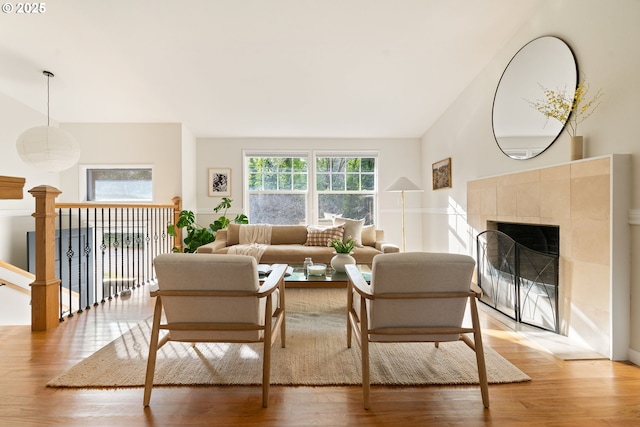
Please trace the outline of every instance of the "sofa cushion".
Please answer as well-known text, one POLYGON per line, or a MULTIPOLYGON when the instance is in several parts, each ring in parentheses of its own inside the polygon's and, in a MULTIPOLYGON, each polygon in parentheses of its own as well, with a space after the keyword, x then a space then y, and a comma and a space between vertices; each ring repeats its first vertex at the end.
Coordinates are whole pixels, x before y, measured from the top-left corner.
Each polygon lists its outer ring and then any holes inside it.
POLYGON ((307 228, 303 225, 274 225, 272 228, 271 245, 290 244, 298 244, 303 245, 307 239, 307 228))
POLYGON ((363 246, 375 246, 377 237, 376 234, 376 230, 375 225, 371 225, 363 226, 361 236, 361 241, 363 246))
MULTIPOLYGON (((307 239, 307 228, 303 225, 272 225, 271 230, 271 244, 277 245, 280 244, 304 244, 307 239)), ((232 223, 228 225, 226 238, 227 242, 227 246, 237 245, 239 242, 240 227, 243 225, 232 223)))
POLYGON ((346 218, 335 217, 333 220, 333 226, 344 224, 345 227, 343 237, 343 241, 345 241, 350 237, 354 242, 356 247, 362 247, 363 245, 361 237, 365 219, 358 220, 346 218))
POLYGON ((345 225, 340 225, 333 227, 307 226, 307 238, 304 246, 330 246, 329 244, 333 239, 337 238, 342 240, 344 233, 345 225))

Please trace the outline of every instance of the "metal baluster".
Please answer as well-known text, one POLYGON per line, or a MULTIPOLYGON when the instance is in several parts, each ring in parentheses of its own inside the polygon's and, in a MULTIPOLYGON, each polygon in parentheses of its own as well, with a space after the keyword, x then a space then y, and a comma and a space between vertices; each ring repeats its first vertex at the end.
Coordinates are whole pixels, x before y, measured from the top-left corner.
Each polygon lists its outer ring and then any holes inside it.
POLYGON ((146 232, 145 239, 145 253, 146 259, 145 266, 147 274, 147 279, 151 278, 151 270, 150 266, 151 262, 150 257, 150 241, 151 239, 149 235, 150 223, 150 210, 147 209, 145 212, 146 225, 145 232, 146 232))
MULTIPOLYGON (((112 242, 111 223, 111 208, 108 208, 108 231, 109 229, 108 238, 108 243, 109 251, 107 259, 108 261, 108 271, 106 274, 108 274, 108 278, 107 282, 109 286, 108 291, 108 299, 110 300, 113 298, 111 290, 111 278, 112 256, 111 256, 113 244, 112 242)), ((103 275, 105 274, 103 271, 103 275)))
MULTIPOLYGON (((87 207, 86 212, 86 216, 85 239, 85 246, 83 251, 85 258, 86 274, 85 272, 86 280, 86 303, 85 310, 91 309, 90 302, 90 269, 90 260, 91 248, 89 245, 89 240, 90 235, 89 226, 89 210, 87 207)), ((81 222, 79 222, 79 226, 81 227, 81 222)))
POLYGON ((127 289, 124 288, 124 281, 123 284, 123 288, 120 295, 124 298, 128 298, 131 294, 132 290, 131 281, 131 270, 130 266, 131 258, 131 241, 132 243, 131 237, 132 227, 130 213, 130 208, 126 208, 126 223, 124 220, 124 208, 123 211, 123 216, 124 244, 126 247, 126 252, 125 252, 123 247, 123 278, 126 279, 126 283, 127 289), (126 272, 125 274, 125 263, 124 258, 126 253, 126 272), (126 231, 124 228, 124 224, 126 224, 126 231))
POLYGON ((135 251, 137 261, 135 267, 135 271, 137 286, 140 287, 141 283, 141 264, 142 260, 141 255, 141 236, 139 231, 140 225, 140 208, 135 208, 135 225, 134 229, 136 230, 134 240, 134 245, 136 249, 136 253, 135 251))
MULTIPOLYGON (((81 210, 79 207, 78 212, 77 238, 78 252, 78 268, 77 272, 78 276, 78 313, 83 313, 82 304, 83 289, 82 276, 82 259, 81 254, 83 249, 82 246, 81 220, 81 210)), ((72 230, 71 226, 72 222, 72 215, 70 215, 70 234, 72 234, 72 230)))
MULTIPOLYGON (((71 280, 72 262, 72 258, 74 254, 72 247, 72 236, 71 229, 72 231, 71 216, 71 209, 69 209, 68 214, 69 221, 68 222, 68 248, 66 254, 68 261, 68 265, 69 297, 69 313, 68 317, 74 317, 72 306, 72 291, 71 280)), ((63 276, 61 269, 60 275, 63 276)))
MULTIPOLYGON (((97 255, 98 257, 98 252, 94 250, 93 253, 93 263, 94 297, 94 307, 98 305, 98 275, 97 277, 98 271, 97 267, 98 263, 97 255)), ((98 236, 98 228, 97 213, 97 209, 93 208, 94 220, 94 227, 93 242, 92 246, 96 245, 98 236)))
MULTIPOLYGON (((62 254, 62 243, 61 239, 62 219, 62 209, 58 209, 58 230, 57 230, 59 238, 58 239, 58 271, 61 272, 62 270, 62 256, 59 255, 62 254)), ((59 307, 60 315, 60 319, 59 317, 60 322, 64 322, 63 299, 63 294, 62 290, 63 288, 63 284, 60 280, 59 287, 59 301, 60 309, 59 307)), ((57 275, 60 276, 60 274, 57 275)), ((60 277, 57 278, 60 279, 60 277)))
POLYGON ((101 278, 100 278, 102 290, 102 296, 101 303, 105 303, 105 282, 104 278, 105 268, 105 253, 107 246, 105 242, 105 234, 104 223, 105 225, 104 216, 104 208, 101 208, 101 231, 102 229, 101 236, 102 234, 100 247, 101 253, 101 278))

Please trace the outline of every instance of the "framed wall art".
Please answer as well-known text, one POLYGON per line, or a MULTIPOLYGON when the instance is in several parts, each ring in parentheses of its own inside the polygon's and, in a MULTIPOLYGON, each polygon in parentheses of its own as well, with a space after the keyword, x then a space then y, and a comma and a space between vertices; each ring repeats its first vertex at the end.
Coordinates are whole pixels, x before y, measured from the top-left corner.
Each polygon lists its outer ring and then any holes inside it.
POLYGON ((231 168, 208 168, 208 195, 211 197, 231 197, 231 168))
POLYGON ((451 158, 448 158, 432 164, 432 172, 433 190, 443 189, 446 188, 451 188, 452 184, 451 171, 451 158))

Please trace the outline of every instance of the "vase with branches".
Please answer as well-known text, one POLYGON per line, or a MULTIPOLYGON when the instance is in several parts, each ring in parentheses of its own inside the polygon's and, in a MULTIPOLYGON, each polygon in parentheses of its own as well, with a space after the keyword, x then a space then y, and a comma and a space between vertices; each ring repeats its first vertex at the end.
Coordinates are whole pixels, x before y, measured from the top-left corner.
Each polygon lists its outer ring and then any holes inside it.
POLYGON ((545 98, 528 102, 548 119, 554 119, 560 122, 565 127, 563 129, 569 134, 571 141, 571 160, 577 160, 582 158, 583 154, 583 137, 578 135, 578 125, 592 115, 600 104, 600 99, 603 95, 602 91, 598 90, 594 96, 588 99, 589 86, 583 79, 572 93, 566 90, 554 90, 541 86, 545 98))
POLYGON ((569 92, 566 88, 562 90, 554 90, 541 86, 545 98, 534 101, 528 101, 532 106, 546 117, 557 120, 561 123, 565 125, 564 130, 572 137, 577 136, 578 125, 593 114, 600 104, 600 99, 603 95, 602 91, 598 90, 594 96, 587 100, 590 87, 584 80, 578 84, 574 92, 569 92))

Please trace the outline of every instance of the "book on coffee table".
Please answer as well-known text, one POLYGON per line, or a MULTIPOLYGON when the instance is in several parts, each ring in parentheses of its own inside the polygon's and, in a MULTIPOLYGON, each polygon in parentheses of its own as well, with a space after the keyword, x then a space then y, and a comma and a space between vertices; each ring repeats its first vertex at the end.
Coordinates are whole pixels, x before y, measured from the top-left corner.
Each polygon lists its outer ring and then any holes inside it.
MULTIPOLYGON (((257 269, 258 269, 258 273, 260 278, 263 278, 267 276, 271 273, 272 269, 272 265, 266 264, 258 264, 257 269)), ((288 266, 285 273, 285 276, 290 276, 293 272, 293 267, 289 266, 288 266)))

